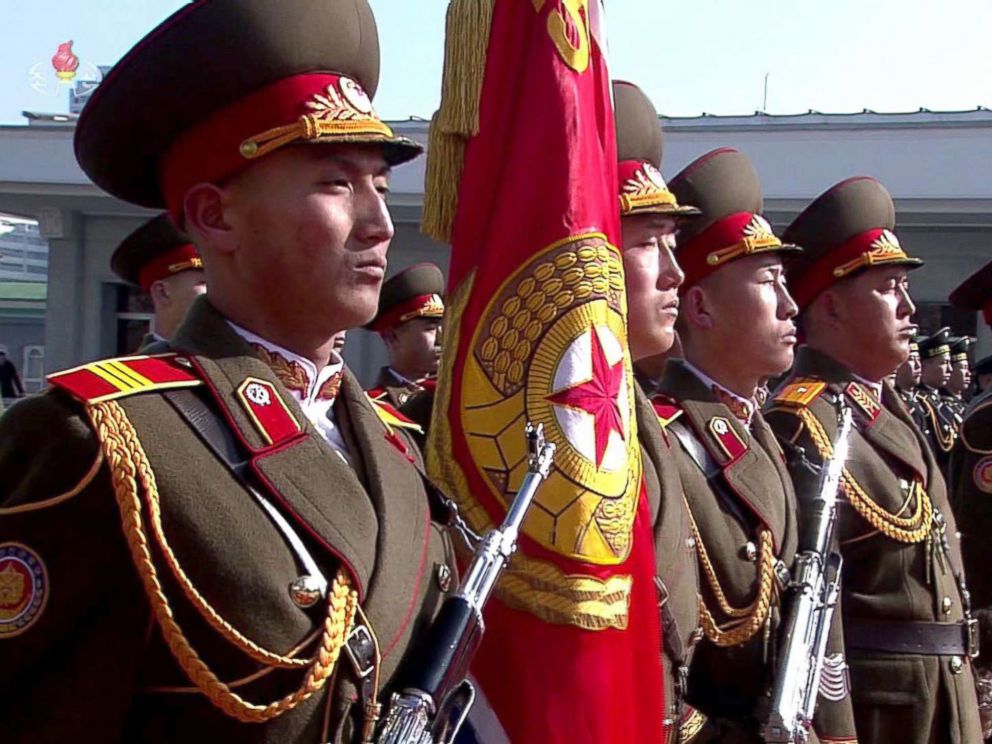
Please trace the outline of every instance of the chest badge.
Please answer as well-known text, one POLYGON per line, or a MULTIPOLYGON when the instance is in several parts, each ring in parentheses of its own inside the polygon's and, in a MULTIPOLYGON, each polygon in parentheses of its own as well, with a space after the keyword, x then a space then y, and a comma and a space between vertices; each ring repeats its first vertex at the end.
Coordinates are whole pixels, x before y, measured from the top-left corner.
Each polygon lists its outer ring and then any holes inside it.
POLYGON ((977 462, 973 470, 973 481, 976 488, 980 491, 987 494, 992 494, 992 456, 986 456, 977 462))
POLYGON ((0 641, 20 635, 30 628, 40 617, 47 603, 49 592, 49 581, 46 567, 39 555, 32 549, 20 543, 9 542, 0 544, 0 641))

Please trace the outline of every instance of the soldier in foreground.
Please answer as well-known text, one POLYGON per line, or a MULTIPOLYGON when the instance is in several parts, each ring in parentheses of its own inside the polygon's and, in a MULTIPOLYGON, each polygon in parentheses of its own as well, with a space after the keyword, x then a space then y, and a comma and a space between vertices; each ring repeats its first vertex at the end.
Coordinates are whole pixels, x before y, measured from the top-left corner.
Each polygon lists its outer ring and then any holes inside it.
POLYGON ((390 167, 416 157, 421 147, 394 134, 372 109, 379 60, 376 26, 366 0, 206 0, 186 5, 147 36, 116 65, 87 104, 76 129, 76 153, 85 172, 109 194, 147 207, 167 207, 193 239, 203 259, 211 293, 197 300, 165 355, 98 362, 52 376, 53 390, 6 413, 0 426, 0 581, 5 581, 0 619, 0 728, 3 741, 200 742, 349 742, 367 739, 399 665, 421 638, 434 610, 456 583, 449 539, 432 519, 425 488, 406 451, 332 348, 340 331, 362 325, 374 315, 393 229, 385 201, 390 167))
POLYGON ((693 540, 672 451, 673 441, 663 430, 668 422, 650 403, 641 386, 652 382, 637 365, 669 351, 675 340, 674 324, 678 313, 678 288, 684 277, 673 255, 677 226, 698 214, 698 208, 679 204, 660 174, 664 145, 655 108, 640 88, 628 82, 613 82, 620 180, 620 206, 623 244, 622 249, 628 306, 628 338, 635 369, 637 427, 642 449, 645 481, 655 526, 656 581, 662 623, 663 661, 667 710, 661 740, 667 744, 683 744, 694 741, 704 722, 701 714, 685 703, 686 683, 695 644, 699 641, 697 600, 698 582, 693 540))
POLYGON ((433 383, 441 351, 441 323, 444 312, 442 296, 444 289, 444 278, 440 269, 433 264, 425 263, 407 268, 385 282, 380 295, 378 311, 368 328, 380 334, 389 354, 389 366, 382 367, 374 387, 367 392, 375 399, 383 399, 395 407, 403 406, 411 396, 433 383))
POLYGON ((166 341, 174 335, 194 300, 206 291, 206 279, 201 258, 189 237, 178 230, 169 214, 162 214, 144 224, 124 239, 111 257, 111 268, 118 277, 148 293, 154 308, 154 318, 151 332, 142 339, 140 347, 144 348, 153 343, 166 341))
POLYGON ((906 254, 894 234, 895 212, 891 197, 876 180, 864 177, 841 182, 816 199, 786 230, 784 240, 803 245, 804 252, 790 268, 790 287, 800 307, 800 325, 807 342, 799 349, 792 377, 772 398, 766 417, 800 473, 803 457, 820 466, 829 455, 842 404, 855 412, 848 464, 842 476, 843 505, 838 522, 839 548, 845 559, 838 612, 842 618, 857 741, 932 744, 971 744, 981 740, 970 654, 975 651, 955 523, 939 466, 891 387, 880 381, 906 360, 914 330, 907 272, 923 262, 906 254))
MULTIPOLYGON (((688 699, 707 716, 708 724, 699 740, 719 742, 759 742, 766 693, 774 682, 781 595, 797 550, 797 500, 779 445, 759 411, 758 392, 764 379, 782 374, 791 367, 796 336, 794 317, 798 309, 786 289, 782 258, 800 249, 779 240, 761 214, 763 202, 758 176, 748 158, 734 149, 720 148, 700 157, 671 180, 670 187, 680 201, 699 206, 703 215, 680 231, 677 255, 687 277, 680 291, 679 331, 685 358, 669 360, 653 401, 667 412, 666 433, 675 440, 674 457, 684 489, 701 574, 700 609, 705 637, 697 649, 690 671, 688 699)), ((832 732, 842 739, 851 733, 848 727, 835 726, 832 732)))

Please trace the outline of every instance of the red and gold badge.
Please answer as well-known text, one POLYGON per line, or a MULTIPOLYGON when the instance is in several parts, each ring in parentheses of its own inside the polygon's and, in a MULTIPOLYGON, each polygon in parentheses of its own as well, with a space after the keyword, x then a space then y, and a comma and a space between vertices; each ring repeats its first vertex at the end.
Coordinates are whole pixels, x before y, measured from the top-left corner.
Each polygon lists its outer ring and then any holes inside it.
POLYGON ((41 558, 31 549, 19 543, 9 542, 0 544, 0 640, 20 635, 33 625, 41 615, 47 603, 49 588, 47 570, 41 558))
POLYGON ((640 464, 633 406, 633 383, 622 308, 623 275, 619 255, 600 235, 582 235, 549 247, 510 278, 488 306, 473 342, 474 352, 465 367, 463 422, 472 454, 498 498, 507 504, 527 471, 527 444, 521 435, 525 420, 544 424, 547 436, 558 445, 555 471, 537 496, 524 524, 524 533, 560 554, 603 565, 616 565, 627 558, 640 481, 640 464))
POLYGON ((980 459, 973 469, 973 481, 977 489, 984 493, 992 494, 992 456, 987 456, 980 459))

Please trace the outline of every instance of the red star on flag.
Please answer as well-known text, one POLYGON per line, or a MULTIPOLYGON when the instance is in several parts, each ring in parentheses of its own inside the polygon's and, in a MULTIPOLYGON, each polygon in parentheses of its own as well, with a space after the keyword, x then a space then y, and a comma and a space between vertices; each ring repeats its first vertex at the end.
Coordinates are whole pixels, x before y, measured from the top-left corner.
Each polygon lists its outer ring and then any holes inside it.
POLYGON ((547 400, 552 403, 584 411, 593 416, 595 433, 595 444, 596 466, 600 469, 607 447, 611 432, 616 432, 624 439, 623 421, 619 403, 619 396, 624 377, 624 369, 622 356, 612 365, 608 362, 598 332, 591 328, 591 350, 592 376, 590 380, 581 382, 548 396, 547 400))

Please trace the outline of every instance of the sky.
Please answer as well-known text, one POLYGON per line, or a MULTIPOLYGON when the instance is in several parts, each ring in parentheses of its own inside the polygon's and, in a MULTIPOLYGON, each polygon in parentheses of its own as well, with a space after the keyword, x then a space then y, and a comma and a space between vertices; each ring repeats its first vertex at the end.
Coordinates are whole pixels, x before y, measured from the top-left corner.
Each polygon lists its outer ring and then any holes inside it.
MULTIPOLYGON (((992 108, 992 57, 987 38, 992 25, 992 0, 745 0, 606 0, 611 75, 640 84, 665 115, 748 114, 763 108, 770 113, 879 111, 968 110, 980 105, 992 108), (769 90, 764 104, 765 75, 769 90)), ((83 65, 112 65, 149 30, 185 3, 177 0, 0 0, 0 124, 23 124, 22 110, 56 113, 68 111, 68 91, 54 83, 49 61, 60 43, 70 40, 83 65), (45 73, 40 92, 32 86, 31 69, 45 73)), ((382 54, 381 82, 374 104, 384 118, 429 117, 437 105, 440 87, 445 0, 370 0, 378 21, 382 54)))

